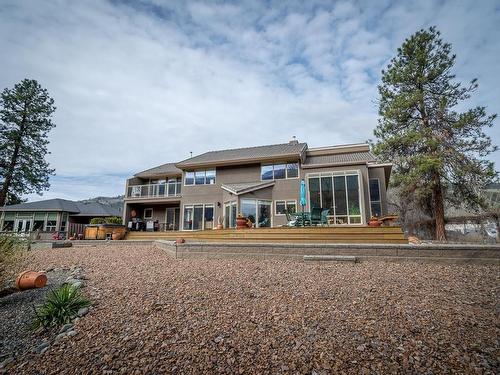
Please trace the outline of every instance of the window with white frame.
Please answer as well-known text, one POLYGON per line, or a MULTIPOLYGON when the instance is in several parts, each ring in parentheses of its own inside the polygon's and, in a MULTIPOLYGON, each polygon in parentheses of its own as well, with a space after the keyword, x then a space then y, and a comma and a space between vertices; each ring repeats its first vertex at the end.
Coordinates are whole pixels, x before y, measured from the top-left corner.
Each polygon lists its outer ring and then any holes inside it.
POLYGON ((144 219, 152 219, 153 217, 153 208, 148 208, 144 209, 144 219))
POLYGON ((265 165, 261 165, 261 180, 274 180, 281 179, 298 178, 298 162, 291 162, 289 163, 271 164, 265 165))
POLYGON ((295 213, 296 211, 296 201, 294 200, 276 200, 275 203, 275 209, 276 215, 285 215, 287 210, 288 213, 295 213))
POLYGON ((378 178, 371 178, 370 180, 369 178, 370 198, 371 216, 381 217, 382 213, 381 207, 380 188, 380 182, 378 178))
POLYGON ((184 184, 187 185, 210 185, 215 184, 216 180, 216 169, 210 169, 208 170, 185 171, 185 175, 184 184))
POLYGON ((57 213, 50 213, 50 211, 47 215, 45 230, 49 232, 58 230, 57 229, 57 213))
POLYGON ((183 222, 183 230, 194 230, 213 229, 214 215, 214 204, 195 204, 193 205, 184 205, 183 222))

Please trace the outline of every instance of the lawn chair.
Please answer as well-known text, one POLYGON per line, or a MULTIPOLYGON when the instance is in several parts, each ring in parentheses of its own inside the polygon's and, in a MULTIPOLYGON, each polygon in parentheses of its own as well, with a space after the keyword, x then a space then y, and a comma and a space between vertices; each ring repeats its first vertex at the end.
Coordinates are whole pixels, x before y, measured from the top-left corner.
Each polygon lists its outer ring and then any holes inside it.
POLYGON ((328 215, 330 211, 329 209, 323 209, 321 213, 321 225, 323 225, 327 226, 328 224, 328 215))
POLYGON ((292 218, 292 216, 286 208, 284 211, 284 212, 286 216, 287 224, 285 225, 291 227, 296 226, 297 221, 297 217, 295 214, 292 218))
POLYGON ((317 225, 322 223, 322 208, 318 207, 314 207, 311 211, 311 217, 310 217, 312 226, 313 225, 317 225))

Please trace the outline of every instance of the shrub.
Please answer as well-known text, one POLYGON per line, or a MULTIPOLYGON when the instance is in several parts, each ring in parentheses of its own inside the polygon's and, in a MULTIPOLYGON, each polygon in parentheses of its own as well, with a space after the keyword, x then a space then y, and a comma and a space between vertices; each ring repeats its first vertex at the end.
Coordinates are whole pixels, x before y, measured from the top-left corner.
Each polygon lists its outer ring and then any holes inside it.
POLYGON ((113 216, 111 217, 106 217, 104 218, 100 217, 92 218, 90 222, 90 224, 122 224, 122 219, 121 217, 113 216))
POLYGON ((106 220, 105 219, 100 217, 95 217, 97 218, 93 218, 90 220, 90 224, 105 224, 106 222, 106 220))
POLYGON ((0 235, 0 289, 6 281, 14 277, 20 270, 25 253, 29 245, 29 239, 24 238, 13 235, 0 235))
POLYGON ((106 217, 105 219, 106 223, 111 224, 122 224, 122 219, 121 217, 113 216, 111 217, 106 217))
POLYGON ((56 326, 62 325, 71 322, 77 315, 79 309, 90 306, 90 301, 84 296, 82 294, 80 290, 69 284, 65 284, 56 290, 52 290, 47 297, 44 304, 35 309, 36 316, 33 324, 34 328, 56 326))

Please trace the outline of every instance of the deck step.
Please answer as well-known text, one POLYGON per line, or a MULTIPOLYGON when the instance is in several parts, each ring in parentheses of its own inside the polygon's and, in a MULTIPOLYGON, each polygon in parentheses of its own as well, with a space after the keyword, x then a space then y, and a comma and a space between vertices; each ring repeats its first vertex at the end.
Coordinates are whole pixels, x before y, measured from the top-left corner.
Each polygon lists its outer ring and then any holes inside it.
POLYGON ((303 258, 304 261, 328 261, 347 262, 351 262, 356 263, 358 259, 354 256, 329 255, 305 255, 303 258))

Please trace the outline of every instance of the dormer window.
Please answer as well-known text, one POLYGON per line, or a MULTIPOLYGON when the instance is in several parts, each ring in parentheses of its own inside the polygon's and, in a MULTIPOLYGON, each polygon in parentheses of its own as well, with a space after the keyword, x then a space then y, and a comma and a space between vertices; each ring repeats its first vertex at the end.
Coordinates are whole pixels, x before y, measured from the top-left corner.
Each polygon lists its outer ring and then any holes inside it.
POLYGON ((292 163, 287 163, 264 165, 261 166, 261 180, 274 180, 281 179, 298 178, 298 162, 292 163))

